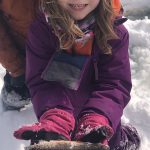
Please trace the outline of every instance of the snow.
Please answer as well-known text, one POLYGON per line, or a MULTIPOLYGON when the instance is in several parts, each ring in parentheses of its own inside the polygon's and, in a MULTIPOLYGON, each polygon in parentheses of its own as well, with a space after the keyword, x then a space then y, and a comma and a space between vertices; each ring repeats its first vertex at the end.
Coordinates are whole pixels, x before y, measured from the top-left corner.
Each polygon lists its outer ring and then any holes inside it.
MULTIPOLYGON (((150 19, 147 17, 144 18, 145 15, 150 17, 149 8, 150 10, 150 0, 122 0, 125 10, 132 20, 128 20, 125 25, 129 31, 130 37, 130 47, 129 47, 132 76, 133 86, 131 95, 132 95, 131 101, 124 111, 124 115, 122 118, 125 123, 130 123, 136 127, 139 132, 142 139, 142 143, 141 150, 149 150, 150 144, 149 140, 150 138, 150 80, 150 24, 150 19), (141 16, 141 11, 145 11, 141 16), (137 18, 143 18, 143 19, 139 19, 137 18)), ((36 121, 35 115, 34 115, 32 107, 27 108, 27 109, 20 112, 16 111, 9 111, 5 112, 2 108, 1 103, 0 104, 0 146, 2 150, 10 150, 8 149, 17 150, 23 150, 25 145, 30 144, 28 142, 17 140, 13 137, 13 131, 24 124, 28 124, 36 121)), ((2 88, 3 82, 3 76, 5 71, 0 65, 0 88, 2 88)))
POLYGON ((124 113, 124 118, 128 118, 125 120, 127 120, 132 124, 136 126, 142 138, 142 146, 141 150, 148 150, 150 146, 149 137, 150 139, 150 126, 149 128, 150 120, 150 82, 149 78, 150 74, 150 27, 149 29, 150 23, 150 19, 143 19, 145 20, 140 20, 132 21, 130 20, 126 23, 125 24, 129 31, 130 35, 130 49, 129 47, 130 52, 130 56, 132 73, 132 78, 133 86, 131 96, 132 94, 132 98, 129 104, 124 113))
POLYGON ((126 8, 126 10, 130 10, 129 11, 137 9, 136 10, 138 9, 139 10, 145 10, 146 8, 146 10, 150 8, 150 4, 149 6, 150 2, 149 0, 121 0, 123 4, 124 8, 126 8))
POLYGON ((144 16, 150 16, 150 1, 148 0, 122 0, 123 5, 126 12, 125 14, 129 15, 131 19, 132 18, 133 14, 136 19, 141 18, 144 16))

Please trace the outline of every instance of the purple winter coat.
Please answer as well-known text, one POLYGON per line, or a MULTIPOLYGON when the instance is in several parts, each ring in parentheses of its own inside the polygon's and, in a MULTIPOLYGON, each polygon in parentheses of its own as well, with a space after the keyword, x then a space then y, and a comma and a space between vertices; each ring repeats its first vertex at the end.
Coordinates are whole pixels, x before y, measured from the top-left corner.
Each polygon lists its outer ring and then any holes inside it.
POLYGON ((26 76, 27 84, 31 94, 33 106, 38 119, 42 114, 43 112, 50 108, 60 108, 74 114, 76 118, 80 113, 85 113, 93 111, 102 114, 109 119, 111 125, 116 133, 109 144, 117 145, 119 141, 120 135, 119 133, 120 129, 120 122, 123 111, 130 99, 130 93, 132 85, 131 82, 131 78, 129 58, 128 51, 129 37, 128 32, 122 24, 115 27, 118 35, 120 39, 108 41, 112 47, 113 51, 112 55, 101 54, 96 42, 93 48, 96 53, 97 57, 98 71, 98 80, 99 81, 95 82, 94 68, 92 59, 90 62, 80 86, 77 91, 71 90, 64 87, 57 82, 52 82, 44 81, 41 76, 52 56, 58 47, 58 40, 47 23, 43 15, 39 15, 35 21, 32 24, 29 31, 27 45, 27 51, 26 76))

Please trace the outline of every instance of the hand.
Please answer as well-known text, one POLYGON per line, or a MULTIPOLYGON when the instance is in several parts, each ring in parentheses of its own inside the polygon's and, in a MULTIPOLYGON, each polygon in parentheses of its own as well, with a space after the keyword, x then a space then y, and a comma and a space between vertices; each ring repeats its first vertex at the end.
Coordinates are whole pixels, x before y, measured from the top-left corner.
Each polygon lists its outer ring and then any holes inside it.
POLYGON ((80 141, 94 143, 99 143, 103 144, 108 145, 108 141, 110 140, 113 135, 113 130, 109 124, 109 122, 107 118, 101 115, 94 113, 90 113, 92 114, 84 115, 79 121, 79 123, 77 132, 75 136, 75 140, 80 141))

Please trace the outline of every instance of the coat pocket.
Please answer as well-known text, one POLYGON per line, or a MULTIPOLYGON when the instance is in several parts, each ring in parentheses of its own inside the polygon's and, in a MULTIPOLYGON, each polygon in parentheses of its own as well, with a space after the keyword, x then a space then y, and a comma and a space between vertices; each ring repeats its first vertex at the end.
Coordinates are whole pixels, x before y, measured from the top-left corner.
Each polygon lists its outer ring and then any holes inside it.
POLYGON ((41 78, 47 81, 55 81, 60 83, 64 86, 70 89, 74 90, 78 90, 79 87, 85 72, 86 68, 87 68, 90 57, 91 56, 81 55, 71 54, 61 51, 63 52, 56 52, 53 57, 48 64, 46 68, 43 72, 41 78))

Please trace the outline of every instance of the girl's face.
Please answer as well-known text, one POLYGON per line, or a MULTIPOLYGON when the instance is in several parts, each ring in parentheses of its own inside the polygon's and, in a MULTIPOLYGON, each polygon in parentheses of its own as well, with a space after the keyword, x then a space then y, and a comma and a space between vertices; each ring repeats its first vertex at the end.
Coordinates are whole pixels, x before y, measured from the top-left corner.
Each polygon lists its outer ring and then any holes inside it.
POLYGON ((85 17, 97 7, 100 1, 101 0, 57 0, 59 5, 69 12, 69 13, 73 18, 73 19, 77 20, 81 20, 85 18, 85 17))

